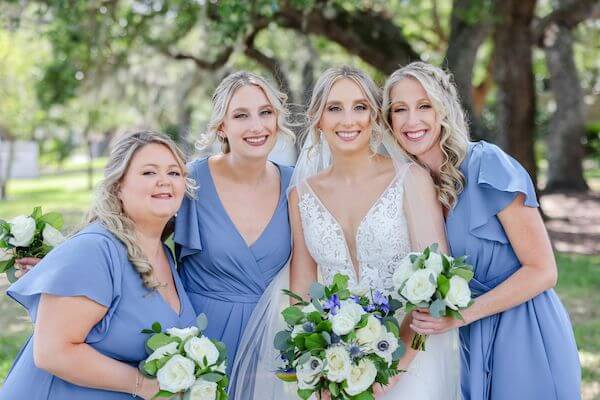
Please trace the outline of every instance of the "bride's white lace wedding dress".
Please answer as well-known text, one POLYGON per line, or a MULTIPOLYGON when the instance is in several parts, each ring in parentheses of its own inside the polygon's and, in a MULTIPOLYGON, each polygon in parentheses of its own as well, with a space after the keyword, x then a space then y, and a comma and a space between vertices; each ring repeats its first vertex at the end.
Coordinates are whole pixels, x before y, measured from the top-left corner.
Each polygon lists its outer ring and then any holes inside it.
MULTIPOLYGON (((325 284, 331 284, 335 273, 343 273, 349 277, 349 285, 373 288, 389 294, 392 283, 392 276, 400 261, 412 250, 423 250, 411 245, 411 236, 404 205, 405 180, 410 167, 405 165, 379 197, 360 222, 354 238, 356 253, 355 258, 358 264, 355 269, 343 228, 328 209, 324 205, 306 181, 297 186, 299 198, 298 204, 306 245, 318 266, 320 280, 325 284)), ((451 331, 447 333, 428 337, 425 351, 419 353, 394 387, 379 399, 392 400, 454 400, 459 398, 459 376, 460 366, 457 331, 451 331)), ((412 215, 410 219, 419 223, 419 215, 412 215)), ((427 238, 421 238, 418 242, 427 243, 427 238)), ((437 239, 432 237, 429 245, 437 239)))

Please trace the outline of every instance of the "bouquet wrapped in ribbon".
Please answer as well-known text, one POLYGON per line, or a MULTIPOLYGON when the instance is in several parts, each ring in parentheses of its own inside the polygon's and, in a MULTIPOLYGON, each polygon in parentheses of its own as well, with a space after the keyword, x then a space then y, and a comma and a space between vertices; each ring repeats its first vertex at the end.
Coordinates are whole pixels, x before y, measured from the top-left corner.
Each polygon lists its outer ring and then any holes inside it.
POLYGON ((65 239, 60 231, 63 226, 63 219, 60 213, 52 212, 43 214, 41 207, 35 207, 33 211, 30 215, 21 215, 8 220, 4 220, 0 219, 0 273, 6 273, 8 279, 12 284, 17 278, 16 274, 17 268, 15 261, 19 259, 29 257, 42 258, 52 249, 62 243, 65 239))
MULTIPOLYGON (((466 256, 455 258, 437 252, 437 244, 428 247, 422 252, 411 253, 403 260, 393 276, 394 288, 404 303, 405 312, 409 313, 416 308, 423 308, 428 309, 430 314, 436 318, 446 316, 463 320, 460 311, 473 303, 469 286, 469 282, 473 277, 473 267, 465 262, 466 256)), ((411 347, 416 350, 425 350, 426 335, 416 334, 413 339, 411 347)))
POLYGON ((163 332, 161 326, 157 321, 153 324, 152 329, 145 329, 141 332, 151 334, 146 343, 146 347, 149 357, 140 363, 139 368, 143 374, 158 380, 160 391, 154 396, 170 398, 177 395, 184 400, 228 400, 227 391, 228 379, 226 373, 227 352, 224 344, 208 338, 201 333, 207 326, 206 315, 202 314, 198 317, 197 326, 185 328, 171 328, 163 332))
POLYGON ((303 399, 328 391, 332 399, 358 399, 365 400, 374 399, 373 386, 378 383, 382 385, 388 384, 390 378, 398 374, 398 359, 404 354, 404 346, 399 337, 399 325, 393 314, 401 305, 379 292, 353 293, 348 289, 348 276, 336 274, 331 285, 327 287, 315 282, 310 288, 310 301, 306 301, 299 295, 287 290, 283 291, 297 302, 281 312, 289 328, 277 333, 274 342, 275 348, 280 352, 283 365, 276 376, 285 381, 297 381, 299 397, 303 399))

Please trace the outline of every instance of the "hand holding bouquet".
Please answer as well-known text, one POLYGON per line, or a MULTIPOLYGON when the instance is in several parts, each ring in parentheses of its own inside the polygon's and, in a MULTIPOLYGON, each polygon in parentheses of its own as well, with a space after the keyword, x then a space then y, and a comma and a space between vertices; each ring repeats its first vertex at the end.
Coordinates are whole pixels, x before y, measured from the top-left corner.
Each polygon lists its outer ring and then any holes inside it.
POLYGON ((227 400, 227 391, 228 379, 226 373, 227 352, 224 343, 209 339, 201 333, 207 326, 206 315, 202 314, 198 317, 197 326, 182 329, 176 328, 171 328, 162 333, 162 326, 157 322, 153 324, 152 329, 145 329, 141 332, 152 334, 146 343, 146 348, 150 357, 140 363, 140 370, 144 375, 158 379, 160 391, 154 397, 170 397, 178 395, 186 400, 227 400))
MULTIPOLYGON (((432 316, 436 318, 446 316, 463 320, 460 310, 470 306, 473 302, 468 282, 473 278, 473 267, 465 262, 466 256, 455 259, 449 256, 437 253, 437 244, 427 247, 422 253, 411 253, 403 260, 393 276, 394 288, 405 303, 405 312, 409 313, 417 308, 427 308, 432 316)), ((416 334, 413 339, 411 347, 416 350, 425 350, 426 335, 416 334)))
POLYGON ((35 207, 33 211, 29 216, 21 215, 6 221, 0 218, 0 273, 6 273, 9 281, 13 282, 17 279, 15 261, 26 257, 41 258, 45 256, 50 250, 62 243, 65 239, 60 231, 63 225, 63 217, 58 213, 54 212, 43 214, 41 207, 35 207))
POLYGON ((404 353, 404 345, 399 339, 399 323, 394 317, 394 311, 400 306, 379 292, 365 294, 353 293, 348 289, 348 276, 336 274, 330 287, 315 283, 310 288, 311 302, 304 301, 301 296, 289 291, 283 291, 298 302, 282 311, 283 317, 288 325, 287 329, 277 333, 274 345, 280 352, 284 364, 277 376, 284 381, 297 380, 299 398, 307 399, 317 393, 328 391, 332 399, 354 399, 369 400, 374 399, 373 387, 376 383, 387 385, 391 377, 398 374, 398 360, 404 353))

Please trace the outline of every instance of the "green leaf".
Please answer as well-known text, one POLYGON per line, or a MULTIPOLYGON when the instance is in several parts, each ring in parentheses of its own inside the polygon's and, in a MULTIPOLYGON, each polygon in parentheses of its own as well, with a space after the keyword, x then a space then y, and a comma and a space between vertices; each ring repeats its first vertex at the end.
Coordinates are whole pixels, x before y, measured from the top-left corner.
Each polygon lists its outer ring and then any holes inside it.
POLYGON ((312 389, 298 389, 297 392, 298 396, 303 400, 307 400, 314 392, 314 390, 312 389))
POLYGON ((159 348, 170 343, 175 342, 180 343, 181 339, 174 337, 170 337, 163 333, 159 333, 154 335, 148 340, 146 344, 150 349, 154 351, 159 348))
POLYGON ((321 322, 317 325, 316 330, 318 332, 331 332, 332 330, 332 323, 330 320, 326 320, 321 322))
POLYGON ((401 308, 403 303, 399 300, 395 298, 391 298, 390 296, 389 301, 390 314, 394 314, 395 311, 401 308))
POLYGON ((211 373, 204 374, 199 377, 203 378, 201 379, 209 382, 215 382, 215 383, 220 381, 224 378, 224 374, 220 373, 211 372, 211 373))
POLYGON ((36 220, 36 222, 41 218, 42 214, 42 210, 40 206, 35 206, 32 213, 30 216, 36 220))
POLYGON ((444 271, 448 271, 450 269, 451 265, 451 264, 446 255, 443 254, 441 255, 442 259, 442 263, 444 270, 444 271))
POLYGON ((464 320, 462 316, 459 311, 455 310, 452 309, 448 307, 447 312, 447 316, 451 317, 454 319, 465 321, 464 320))
POLYGON ((327 344, 327 345, 331 345, 331 335, 327 332, 323 331, 325 332, 321 332, 321 335, 327 344))
POLYGON ((160 323, 158 322, 154 322, 151 327, 153 332, 156 333, 160 333, 162 332, 162 328, 160 323))
POLYGON ((325 287, 321 284, 317 282, 313 282, 311 286, 309 292, 310 295, 312 299, 321 299, 325 297, 325 287))
POLYGON ((322 313, 324 311, 322 306, 318 300, 314 298, 310 300, 312 301, 311 302, 316 309, 318 311, 322 313))
POLYGON ((282 312, 282 315, 287 323, 292 326, 297 324, 298 323, 304 318, 304 314, 299 308, 294 306, 291 306, 287 308, 282 312))
POLYGON ((385 322, 385 326, 389 332, 393 333, 396 338, 400 337, 399 336, 399 329, 396 323, 395 323, 390 320, 386 320, 385 322))
POLYGON ((453 275, 459 276, 466 280, 468 282, 473 278, 474 274, 472 270, 462 267, 458 267, 460 268, 455 268, 450 271, 451 275, 455 276, 453 275))
POLYGON ((417 308, 417 305, 415 305, 412 303, 406 303, 405 308, 405 313, 407 314, 411 312, 417 308))
POLYGON ((325 347, 327 343, 321 334, 317 333, 313 333, 313 334, 307 336, 305 340, 305 345, 308 350, 322 349, 325 348, 325 347))
POLYGON ((341 289, 338 293, 339 299, 342 300, 347 300, 352 294, 349 289, 341 289))
POLYGON ((356 329, 364 328, 368 323, 368 320, 369 314, 363 314, 360 319, 356 326, 356 329))
POLYGON ((392 360, 395 361, 396 361, 402 357, 405 353, 405 346, 403 341, 399 340, 398 344, 398 348, 392 353, 392 360))
POLYGON ((316 325, 317 325, 323 320, 320 312, 316 311, 313 311, 307 315, 307 320, 314 323, 316 325))
POLYGON ((14 267, 14 266, 6 270, 6 275, 7 279, 11 284, 17 281, 18 279, 16 276, 16 270, 14 267))
POLYGON ((450 286, 448 278, 442 274, 438 275, 437 284, 438 289, 441 294, 442 298, 445 298, 448 292, 450 286))
POLYGON ((290 332, 286 331, 280 331, 275 335, 274 342, 274 348, 280 351, 285 351, 292 344, 291 340, 291 336, 290 332))
POLYGON ((158 360, 153 360, 149 362, 147 362, 143 361, 140 365, 141 370, 147 374, 148 375, 153 377, 156 376, 158 369, 156 361, 158 360))
POLYGON ((437 299, 430 305, 429 309, 430 315, 434 317, 435 318, 440 318, 445 315, 446 305, 446 303, 441 299, 437 299))
POLYGON ((196 325, 201 332, 205 330, 207 330, 206 329, 208 325, 208 319, 204 313, 200 313, 197 318, 196 321, 196 325))
POLYGON ((176 395, 177 394, 168 391, 162 390, 160 390, 156 395, 151 398, 154 399, 162 397, 169 398, 170 398, 176 395))
POLYGON ((64 222, 63 218, 61 214, 57 212, 51 212, 46 214, 45 214, 41 217, 41 221, 42 221, 50 225, 56 229, 60 231, 63 228, 64 222))
POLYGON ((333 279, 333 282, 338 288, 341 291, 348 288, 348 284, 349 278, 348 276, 340 273, 336 273, 333 279))
POLYGON ((288 296, 300 302, 304 302, 304 299, 299 295, 287 289, 282 289, 282 292, 288 296))
POLYGON ((156 333, 153 330, 145 328, 146 329, 142 329, 141 333, 146 334, 151 334, 156 333))
POLYGON ((375 398, 373 394, 368 391, 363 391, 365 392, 362 392, 357 395, 350 397, 351 400, 374 400, 375 398))
POLYGON ((438 251, 438 247, 439 247, 438 243, 434 243, 429 246, 430 251, 433 252, 437 253, 438 251))
POLYGON ((0 273, 4 273, 5 272, 14 266, 15 262, 15 258, 14 257, 10 259, 9 260, 0 262, 0 273))
POLYGON ((335 397, 339 396, 339 387, 337 383, 335 382, 330 382, 328 386, 329 391, 331 395, 335 397))

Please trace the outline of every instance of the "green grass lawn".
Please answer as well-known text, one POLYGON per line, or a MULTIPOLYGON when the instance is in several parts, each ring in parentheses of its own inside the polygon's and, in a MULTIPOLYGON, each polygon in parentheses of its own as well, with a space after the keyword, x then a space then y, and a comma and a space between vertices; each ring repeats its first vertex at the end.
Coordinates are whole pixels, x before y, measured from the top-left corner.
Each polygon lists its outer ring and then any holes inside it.
MULTIPOLYGON (((600 398, 600 354, 600 310, 597 306, 600 302, 600 256, 580 256, 565 254, 557 254, 559 269, 559 280, 557 291, 569 312, 573 323, 583 369, 583 398, 587 400, 600 398)), ((89 205, 92 194, 87 188, 87 182, 85 173, 73 171, 54 176, 48 176, 33 180, 14 180, 8 184, 8 200, 0 202, 0 218, 5 219, 19 214, 30 213, 34 206, 42 205, 45 211, 58 211, 64 214, 67 226, 72 227, 81 222, 83 214, 89 205)), ((0 336, 0 383, 4 379, 17 352, 29 333, 31 328, 22 309, 4 295, 6 288, 5 281, 0 281, 0 325, 2 329, 0 336)), ((95 181, 100 180, 100 173, 96 173, 95 181)))

